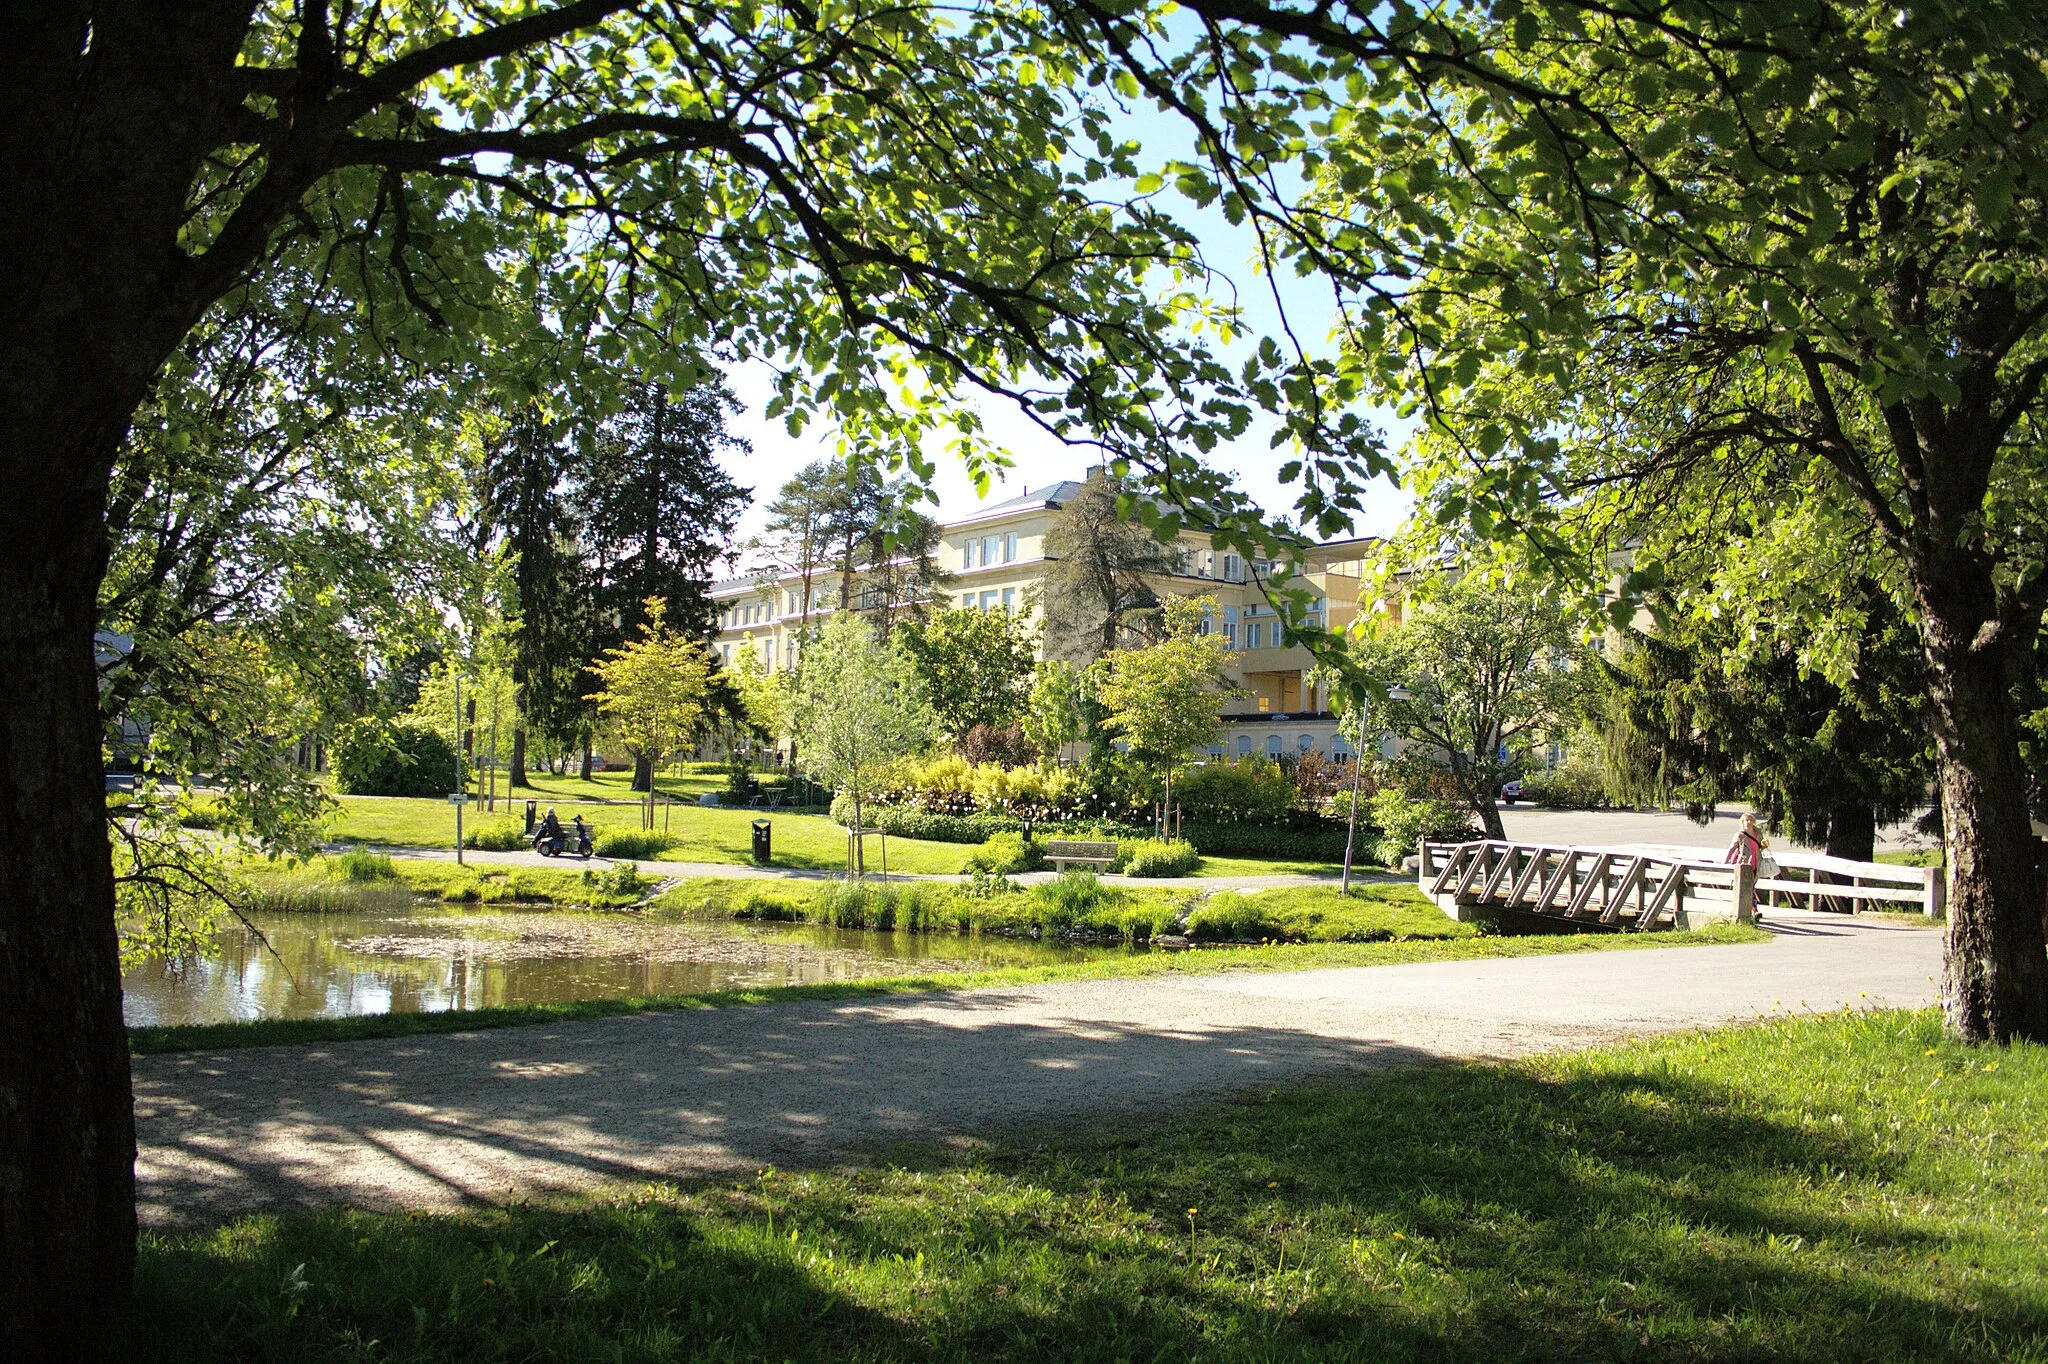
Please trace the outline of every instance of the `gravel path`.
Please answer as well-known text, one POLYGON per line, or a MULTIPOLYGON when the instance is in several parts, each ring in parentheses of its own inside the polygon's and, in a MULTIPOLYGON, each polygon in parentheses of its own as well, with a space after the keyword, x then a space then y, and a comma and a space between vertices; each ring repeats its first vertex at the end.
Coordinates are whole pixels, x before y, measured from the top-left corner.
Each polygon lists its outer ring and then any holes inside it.
POLYGON ((1070 982, 920 996, 684 1012, 397 1040, 137 1058, 140 1207, 148 1225, 206 1222, 258 1208, 342 1203, 389 1210, 513 1199, 613 1180, 713 1174, 819 1161, 849 1147, 891 1140, 969 1140, 1023 1124, 1141 1113, 1321 1072, 1426 1060, 1516 1056, 1805 1008, 1923 1006, 1935 1000, 1941 935, 1924 927, 1779 912, 1774 943, 1277 973, 1070 982))

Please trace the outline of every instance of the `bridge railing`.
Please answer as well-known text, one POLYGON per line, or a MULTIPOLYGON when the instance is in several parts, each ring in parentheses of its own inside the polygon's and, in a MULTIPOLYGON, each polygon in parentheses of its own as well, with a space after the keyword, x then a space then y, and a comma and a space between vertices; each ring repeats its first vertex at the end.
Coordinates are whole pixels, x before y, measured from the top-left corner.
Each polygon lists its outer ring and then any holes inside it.
POLYGON ((1850 861, 1801 851, 1783 854, 1773 877, 1759 879, 1755 868, 1727 864, 1696 848, 1647 846, 1597 847, 1477 840, 1454 844, 1423 844, 1420 850, 1419 887, 1449 913, 1462 918, 1474 911, 1504 910, 1644 930, 1681 924, 1700 917, 1753 921, 1756 906, 1849 909, 1879 905, 1913 906, 1933 916, 1943 912, 1944 881, 1939 870, 1850 861))

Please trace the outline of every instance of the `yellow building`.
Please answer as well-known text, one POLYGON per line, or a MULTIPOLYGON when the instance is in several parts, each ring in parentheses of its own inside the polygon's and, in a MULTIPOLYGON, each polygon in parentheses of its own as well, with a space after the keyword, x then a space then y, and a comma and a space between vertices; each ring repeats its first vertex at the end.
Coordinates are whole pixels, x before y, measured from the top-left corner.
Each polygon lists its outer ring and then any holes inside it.
MULTIPOLYGON (((1275 755, 1316 749, 1341 759, 1350 753, 1316 688, 1305 682, 1314 660, 1303 646, 1282 647, 1280 619, 1259 588, 1268 565, 1210 547, 1206 536, 1190 531, 1181 536, 1178 571, 1160 576, 1153 586, 1158 595, 1215 596, 1222 616, 1215 624, 1239 656, 1239 680, 1248 695, 1225 707, 1226 734, 1213 756, 1275 755)), ((1044 538, 1064 503, 1083 487, 1070 479, 988 507, 944 525, 938 562, 953 578, 940 594, 958 608, 1031 611, 1035 620, 1047 565, 1044 538)), ((727 663, 749 638, 764 666, 788 667, 807 616, 816 624, 836 610, 841 590, 837 576, 826 569, 814 577, 807 611, 799 578, 789 575, 736 579, 714 585, 710 595, 722 608, 715 646, 727 663)), ((1310 547, 1301 584, 1316 592, 1316 619, 1338 629, 1356 619, 1366 560, 1376 542, 1362 537, 1310 547)), ((875 609, 883 604, 856 588, 855 609, 875 609)))

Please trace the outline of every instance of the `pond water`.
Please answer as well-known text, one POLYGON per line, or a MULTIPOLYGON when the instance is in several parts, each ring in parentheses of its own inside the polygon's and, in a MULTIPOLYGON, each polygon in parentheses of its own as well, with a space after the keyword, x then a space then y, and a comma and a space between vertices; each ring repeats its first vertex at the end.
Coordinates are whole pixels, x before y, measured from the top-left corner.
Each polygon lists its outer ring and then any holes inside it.
POLYGON ((125 1012, 129 1025, 172 1025, 260 1019, 457 1010, 841 980, 875 975, 955 971, 1079 960, 1125 949, 1041 943, 995 936, 867 932, 806 925, 754 925, 644 919, 629 915, 494 906, 483 911, 425 905, 396 914, 256 913, 249 917, 256 931, 232 921, 215 934, 213 950, 197 960, 143 962, 124 974, 125 1012))

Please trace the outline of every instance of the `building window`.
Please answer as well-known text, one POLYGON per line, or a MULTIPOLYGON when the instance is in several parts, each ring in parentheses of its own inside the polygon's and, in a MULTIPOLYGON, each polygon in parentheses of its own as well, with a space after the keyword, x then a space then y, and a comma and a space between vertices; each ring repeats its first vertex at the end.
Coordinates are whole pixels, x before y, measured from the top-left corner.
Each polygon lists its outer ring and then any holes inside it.
POLYGON ((733 651, 731 644, 726 644, 721 647, 721 654, 722 662, 729 667, 732 659, 733 651))
POLYGON ((998 595, 996 591, 990 590, 980 593, 980 606, 983 611, 993 610, 998 600, 998 595))
POLYGON ((1263 637, 1263 625, 1254 621, 1245 626, 1246 649, 1257 649, 1262 647, 1263 637))
POLYGON ((984 567, 994 564, 998 558, 1000 537, 995 536, 988 536, 982 540, 982 561, 984 567))
POLYGON ((1302 753, 1307 753, 1315 748, 1315 741, 1313 736, 1308 734, 1300 734, 1297 740, 1297 750, 1302 753))
POLYGON ((1267 741, 1266 750, 1268 756, 1277 759, 1283 753, 1283 741, 1278 735, 1269 737, 1267 741))
POLYGON ((960 602, 961 609, 973 609, 976 603, 976 597, 974 593, 970 592, 962 595, 960 602))
POLYGON ((1017 536, 1013 533, 1004 534, 1003 541, 1002 558, 1004 562, 1011 562, 1016 558, 1017 548, 1017 536))
POLYGON ((1006 611, 1015 609, 1016 588, 1003 588, 1001 594, 1001 604, 1006 611))
POLYGON ((1237 646, 1237 627, 1235 623, 1226 621, 1223 626, 1223 632, 1226 643, 1233 651, 1237 646))
POLYGON ((775 667, 775 639, 769 638, 764 643, 764 650, 763 654, 765 671, 773 671, 775 667))
POLYGON ((1270 711, 1271 705, 1271 700, 1266 696, 1262 695, 1258 697, 1258 708, 1261 713, 1266 713, 1270 711))
POLYGON ((1253 741, 1249 735, 1240 735, 1237 744, 1237 753, 1239 757, 1249 756, 1252 751, 1253 741))
POLYGON ((1236 582, 1242 582, 1241 562, 1238 556, 1234 554, 1225 554, 1224 559, 1223 576, 1227 581, 1236 582))
POLYGON ((1348 741, 1340 735, 1333 739, 1332 750, 1333 761, 1342 762, 1348 761, 1353 755, 1348 741))
POLYGON ((969 539, 963 547, 963 569, 974 569, 978 544, 977 540, 969 539))

